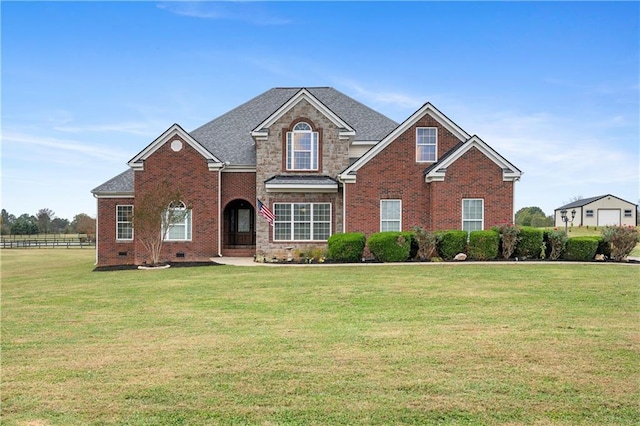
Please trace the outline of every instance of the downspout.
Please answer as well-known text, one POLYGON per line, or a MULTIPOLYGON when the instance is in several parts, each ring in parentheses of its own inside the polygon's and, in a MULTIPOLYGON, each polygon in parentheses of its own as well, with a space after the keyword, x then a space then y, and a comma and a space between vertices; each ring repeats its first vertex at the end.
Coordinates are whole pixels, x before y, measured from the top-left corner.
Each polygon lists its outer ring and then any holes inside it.
POLYGON ((96 206, 95 235, 95 261, 94 265, 98 265, 98 249, 99 233, 98 235, 99 229, 99 224, 98 217, 99 209, 98 198, 95 193, 93 195, 96 200, 96 206))
POLYGON ((346 234, 346 198, 347 200, 346 193, 346 183, 341 178, 339 174, 338 177, 338 181, 342 184, 343 190, 342 214, 342 232, 346 234))
POLYGON ((222 223, 223 221, 222 216, 221 195, 222 185, 221 178, 221 174, 223 170, 229 163, 228 161, 221 164, 223 165, 218 169, 219 176, 218 177, 218 257, 222 257, 222 223))

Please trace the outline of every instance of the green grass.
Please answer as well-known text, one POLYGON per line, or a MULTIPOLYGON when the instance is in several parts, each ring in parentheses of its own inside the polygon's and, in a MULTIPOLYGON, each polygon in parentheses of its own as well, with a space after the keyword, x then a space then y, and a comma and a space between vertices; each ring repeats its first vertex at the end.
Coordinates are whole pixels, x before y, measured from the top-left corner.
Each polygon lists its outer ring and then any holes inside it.
POLYGON ((637 425, 640 414, 639 266, 635 265, 542 263, 390 265, 172 268, 159 271, 93 272, 93 253, 85 250, 2 250, 2 425, 199 425, 222 424, 292 425, 359 424, 526 425, 637 425))

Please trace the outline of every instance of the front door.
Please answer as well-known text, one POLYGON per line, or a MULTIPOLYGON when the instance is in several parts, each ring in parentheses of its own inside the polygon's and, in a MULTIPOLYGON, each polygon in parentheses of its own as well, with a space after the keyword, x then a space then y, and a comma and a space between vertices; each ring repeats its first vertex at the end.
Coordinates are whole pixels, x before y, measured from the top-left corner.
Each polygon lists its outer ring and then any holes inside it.
POLYGON ((233 200, 225 209, 224 217, 225 221, 225 236, 224 245, 228 248, 244 248, 250 246, 255 246, 255 218, 253 206, 249 202, 242 200, 233 200))

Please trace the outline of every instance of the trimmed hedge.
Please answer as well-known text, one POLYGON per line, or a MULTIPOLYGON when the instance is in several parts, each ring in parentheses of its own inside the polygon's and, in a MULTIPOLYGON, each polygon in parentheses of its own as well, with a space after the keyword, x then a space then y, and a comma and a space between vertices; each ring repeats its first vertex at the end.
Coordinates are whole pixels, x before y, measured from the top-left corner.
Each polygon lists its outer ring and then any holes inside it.
POLYGON ((539 259, 542 251, 544 234, 543 230, 530 227, 521 227, 519 235, 519 239, 516 248, 516 253, 518 257, 522 258, 539 259))
POLYGON ((594 259, 597 250, 601 239, 598 237, 573 237, 568 240, 565 251, 561 258, 566 260, 581 261, 590 261, 594 259))
POLYGON ((480 230, 478 231, 473 231, 469 234, 468 253, 469 258, 473 260, 492 260, 498 257, 500 241, 500 233, 494 230, 480 230))
POLYGON ((387 232, 381 232, 370 235, 366 244, 376 260, 383 262, 402 262, 406 261, 410 258, 412 242, 413 238, 410 232, 401 232, 389 231, 387 232))
POLYGON ((467 240, 468 234, 466 231, 458 230, 451 230, 449 231, 444 231, 441 235, 438 251, 439 255, 445 260, 451 260, 459 253, 466 253, 467 240))
POLYGON ((333 234, 328 240, 328 257, 333 260, 340 262, 361 262, 366 241, 365 235, 361 233, 339 233, 337 234, 333 234))

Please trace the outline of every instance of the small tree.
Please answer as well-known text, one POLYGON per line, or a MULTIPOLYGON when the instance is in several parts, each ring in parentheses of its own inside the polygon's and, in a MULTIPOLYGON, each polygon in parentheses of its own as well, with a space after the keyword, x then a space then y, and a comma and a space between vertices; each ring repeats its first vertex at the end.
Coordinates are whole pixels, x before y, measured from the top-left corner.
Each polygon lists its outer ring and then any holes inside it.
POLYGON ((640 240, 640 233, 636 227, 626 226, 609 226, 602 229, 603 240, 610 245, 611 253, 611 259, 615 261, 621 261, 630 254, 640 240))
POLYGON ((164 180, 157 183, 136 199, 132 221, 136 238, 143 246, 151 260, 152 265, 159 265, 163 243, 169 231, 171 225, 183 221, 189 212, 189 208, 183 204, 181 191, 172 186, 168 181, 164 180))
POLYGON ((72 228, 79 234, 86 234, 88 239, 92 241, 95 237, 96 229, 96 220, 88 215, 84 213, 80 213, 75 216, 71 225, 72 228))

